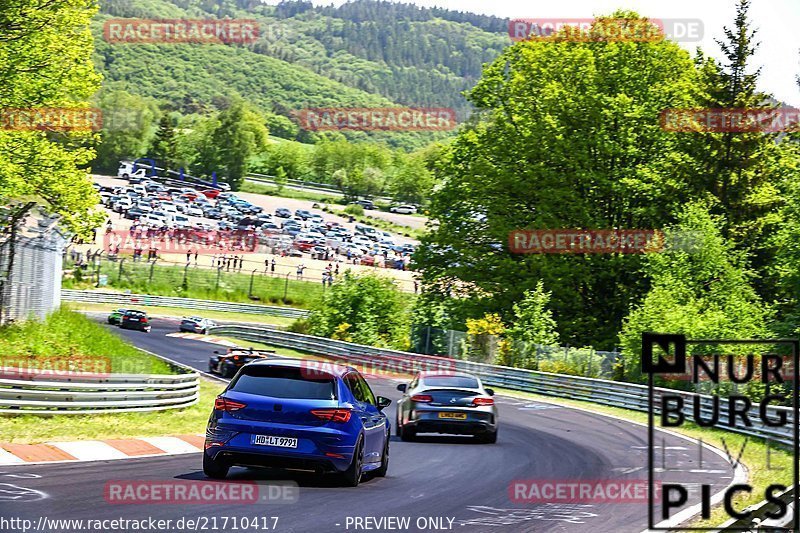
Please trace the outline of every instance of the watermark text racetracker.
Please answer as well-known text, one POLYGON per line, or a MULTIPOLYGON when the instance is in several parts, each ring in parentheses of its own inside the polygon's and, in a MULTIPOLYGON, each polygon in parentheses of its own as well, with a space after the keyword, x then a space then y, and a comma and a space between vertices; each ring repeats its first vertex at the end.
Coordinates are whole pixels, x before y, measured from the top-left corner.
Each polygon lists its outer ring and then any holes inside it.
POLYGON ((293 504, 299 500, 299 485, 295 482, 286 480, 221 482, 170 480, 119 480, 107 482, 104 488, 104 497, 106 502, 113 505, 182 505, 235 504, 245 505, 260 504, 293 504))
POLYGON ((448 108, 388 108, 309 108, 296 111, 295 114, 303 128, 310 131, 330 131, 339 130, 362 131, 446 131, 454 129, 457 125, 455 110, 448 108))
POLYGON ((542 253, 557 254, 586 254, 609 253, 637 254, 670 251, 679 251, 692 252, 701 248, 703 237, 701 233, 692 231, 637 229, 588 230, 578 229, 543 229, 527 230, 520 229, 509 232, 509 248, 512 253, 523 254, 538 254, 542 253))
POLYGON ((710 519, 712 506, 721 501, 725 513, 738 524, 725 530, 751 531, 753 510, 737 504, 743 495, 753 495, 767 502, 766 518, 785 521, 793 517, 791 528, 774 527, 776 531, 797 531, 800 526, 800 513, 789 514, 789 504, 798 509, 797 492, 787 496, 787 488, 798 484, 797 454, 800 435, 798 428, 798 356, 800 341, 789 339, 761 340, 727 339, 689 340, 683 335, 644 332, 642 336, 642 373, 648 377, 648 479, 651 493, 648 505, 648 526, 650 530, 697 531, 705 528, 680 527, 687 517, 698 512, 703 519, 710 519), (740 468, 740 460, 747 444, 746 439, 735 459, 722 438, 732 470, 733 481, 728 485, 706 482, 690 483, 670 478, 669 474, 681 470, 679 460, 672 464, 666 461, 661 447, 662 457, 657 469, 655 431, 684 426, 690 421, 699 428, 712 428, 767 437, 778 435, 782 443, 791 445, 795 455, 791 483, 771 482, 754 494, 755 487, 747 482, 740 468), (688 373, 691 360, 693 390, 677 390, 654 387, 654 378, 688 373), (782 369, 788 353, 792 356, 792 374, 789 380, 782 369), (654 485, 661 482, 662 500, 657 504, 652 496, 654 485), (746 361, 744 373, 736 373, 738 359, 746 361), (762 370, 758 374, 753 370, 757 356, 762 370), (785 406, 790 398, 791 407, 785 406))
POLYGON ((106 41, 112 44, 129 44, 152 43, 170 44, 185 43, 222 43, 227 44, 236 43, 240 44, 257 42, 259 35, 259 27, 257 21, 250 19, 109 19, 104 23, 103 34, 106 41))

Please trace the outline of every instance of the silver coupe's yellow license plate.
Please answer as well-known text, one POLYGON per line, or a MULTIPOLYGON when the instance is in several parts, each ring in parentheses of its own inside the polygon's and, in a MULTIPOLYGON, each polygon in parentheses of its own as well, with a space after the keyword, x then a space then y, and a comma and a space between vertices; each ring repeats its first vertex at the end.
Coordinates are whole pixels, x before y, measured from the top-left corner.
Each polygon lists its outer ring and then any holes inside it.
POLYGON ((439 418, 448 419, 465 420, 467 417, 466 413, 448 412, 439 412, 439 418))

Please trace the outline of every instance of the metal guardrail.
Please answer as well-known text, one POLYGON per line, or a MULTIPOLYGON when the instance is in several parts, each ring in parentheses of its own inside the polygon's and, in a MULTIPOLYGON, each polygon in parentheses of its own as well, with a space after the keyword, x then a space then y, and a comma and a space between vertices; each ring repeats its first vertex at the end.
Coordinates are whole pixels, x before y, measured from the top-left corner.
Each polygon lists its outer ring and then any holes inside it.
POLYGON ((26 370, 20 369, 19 376, 15 376, 12 369, 5 368, 5 377, 0 378, 0 414, 12 415, 96 414, 153 411, 182 408, 194 405, 199 399, 199 375, 195 372, 176 375, 98 374, 84 373, 75 373, 55 375, 41 374, 26 376, 26 370))
POLYGON ((173 297, 139 294, 130 294, 101 291, 61 289, 62 300, 67 301, 87 303, 110 303, 125 306, 153 306, 176 307, 191 309, 246 313, 289 318, 303 318, 308 316, 309 312, 305 310, 290 307, 268 306, 256 304, 226 302, 177 297, 173 297))
MULTIPOLYGON (((648 387, 643 385, 577 376, 545 373, 524 369, 507 367, 378 348, 284 331, 245 326, 219 326, 210 329, 210 333, 227 336, 315 353, 343 363, 360 367, 369 374, 400 375, 424 370, 463 371, 479 376, 485 384, 521 391, 578 400, 639 411, 649 411, 648 387)), ((793 424, 789 423, 779 427, 771 427, 762 423, 757 407, 749 411, 752 427, 725 427, 731 431, 766 439, 785 445, 793 445, 793 424)), ((776 505, 765 501, 748 508, 753 513, 746 519, 733 519, 722 525, 720 531, 741 530, 759 525, 777 527, 765 518, 767 513, 776 509, 776 505)), ((690 402, 693 395, 688 392, 657 388, 654 391, 654 404, 658 410, 661 406, 662 393, 677 394, 690 402)), ((793 419, 791 407, 768 406, 766 415, 775 420, 782 410, 789 421, 793 419)), ((702 395, 700 413, 706 421, 711 413, 713 397, 702 395)), ((720 402, 719 426, 727 426, 730 420, 726 402, 720 402)), ((793 489, 789 489, 780 496, 787 503, 793 499, 793 489)))

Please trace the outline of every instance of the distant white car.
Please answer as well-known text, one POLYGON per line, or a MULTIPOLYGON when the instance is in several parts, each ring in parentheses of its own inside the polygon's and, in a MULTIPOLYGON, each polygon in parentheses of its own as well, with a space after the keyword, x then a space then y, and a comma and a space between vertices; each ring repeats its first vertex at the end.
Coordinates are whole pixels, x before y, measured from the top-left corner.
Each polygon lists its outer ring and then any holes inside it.
POLYGON ((187 229, 191 227, 190 221, 189 221, 188 217, 184 215, 178 214, 173 217, 173 222, 176 227, 180 229, 187 229))
POLYGON ((160 227, 165 225, 166 221, 164 217, 151 213, 145 215, 140 219, 142 223, 152 227, 160 227))
POLYGON ((146 169, 142 168, 137 169, 134 173, 133 168, 133 163, 126 162, 121 164, 118 170, 118 178, 127 179, 132 177, 142 179, 146 178, 146 169))
POLYGON ((390 207, 390 212, 394 213, 403 214, 417 214, 417 208, 412 205, 405 204, 403 205, 398 205, 390 207))
POLYGON ((205 215, 204 214, 201 208, 197 206, 191 205, 186 208, 186 214, 190 216, 202 217, 205 215))

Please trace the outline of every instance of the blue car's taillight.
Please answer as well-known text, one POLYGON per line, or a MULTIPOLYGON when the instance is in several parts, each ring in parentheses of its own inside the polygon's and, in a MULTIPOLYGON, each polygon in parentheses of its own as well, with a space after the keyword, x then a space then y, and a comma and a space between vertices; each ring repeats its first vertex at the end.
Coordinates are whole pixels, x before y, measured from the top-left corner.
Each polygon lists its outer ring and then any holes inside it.
POLYGON ((236 411, 246 407, 246 404, 239 402, 234 401, 220 396, 215 399, 214 409, 217 410, 229 412, 236 411))
POLYGON ((349 421, 352 412, 348 409, 334 408, 328 408, 326 409, 314 409, 310 411, 314 416, 320 419, 340 423, 345 423, 349 421))

